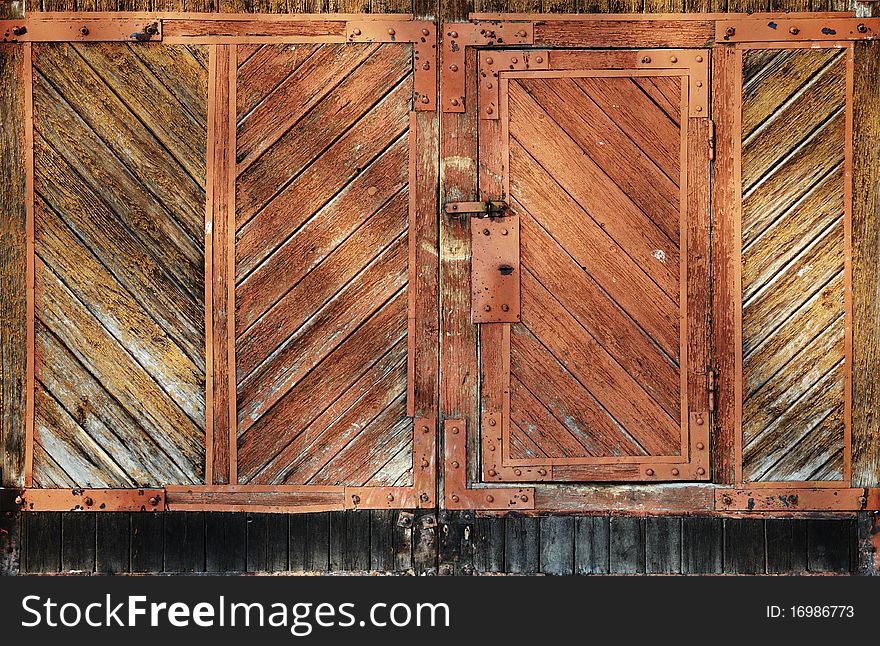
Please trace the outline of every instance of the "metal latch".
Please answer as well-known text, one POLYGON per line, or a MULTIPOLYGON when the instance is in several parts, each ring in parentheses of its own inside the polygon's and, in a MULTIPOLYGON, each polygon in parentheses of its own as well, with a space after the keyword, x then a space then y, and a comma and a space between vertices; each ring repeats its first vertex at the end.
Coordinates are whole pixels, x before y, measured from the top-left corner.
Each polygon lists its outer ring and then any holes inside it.
POLYGON ((499 216, 506 212, 508 207, 506 203, 502 201, 494 201, 490 200, 483 202, 478 201, 466 202, 451 202, 446 204, 444 209, 447 214, 454 215, 470 215, 474 217, 482 217, 499 216))

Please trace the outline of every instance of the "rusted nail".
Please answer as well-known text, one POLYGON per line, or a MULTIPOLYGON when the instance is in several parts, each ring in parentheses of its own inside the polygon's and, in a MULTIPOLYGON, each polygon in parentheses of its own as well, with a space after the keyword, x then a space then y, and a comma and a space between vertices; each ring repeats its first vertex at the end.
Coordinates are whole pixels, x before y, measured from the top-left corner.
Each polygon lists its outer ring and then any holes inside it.
POLYGON ((459 104, 459 103, 458 99, 454 98, 451 99, 451 104, 454 106, 458 106, 459 104))
POLYGON ((645 64, 649 64, 651 61, 651 57, 649 56, 644 56, 641 60, 642 63, 645 64))
POLYGON ((731 36, 735 35, 736 31, 734 27, 729 27, 725 30, 725 34, 729 37, 733 37, 731 36))
POLYGON ((459 496, 453 493, 451 497, 454 502, 458 502, 459 500, 459 496))
POLYGON ((353 31, 353 33, 356 37, 357 36, 361 35, 361 31, 359 28, 355 28, 353 31))
POLYGON ((422 428, 422 432, 425 433, 429 433, 430 431, 430 430, 429 426, 425 425, 423 425, 422 428))
POLYGON ((159 497, 155 496, 154 496, 149 499, 149 501, 150 505, 154 507, 158 505, 160 501, 159 497))
POLYGON ((793 35, 795 35, 799 34, 800 30, 796 27, 792 27, 789 29, 789 33, 793 35))
POLYGON ((397 33, 396 32, 393 28, 389 28, 388 30, 388 34, 392 36, 393 36, 397 33))
POLYGON ((543 57, 539 56, 537 56, 535 60, 536 60, 537 63, 543 63, 543 57))
POLYGON ((547 471, 544 469, 538 469, 538 474, 541 476, 545 476, 547 475, 547 471))
POLYGON ((696 87, 702 87, 703 85, 702 81, 696 81, 696 87))
POLYGON ((454 434, 458 434, 459 432, 459 427, 455 426, 457 427, 453 427, 452 432, 454 434))
POLYGON ((673 63, 677 63, 678 61, 677 57, 673 55, 673 56, 670 57, 670 62, 673 63))
POLYGON ((514 470, 515 475, 517 476, 521 476, 522 474, 522 473, 521 469, 518 469, 518 468, 514 470))
POLYGON ((860 496, 858 499, 859 504, 863 507, 865 506, 867 502, 867 498, 864 496, 860 496))
POLYGON ((449 69, 453 72, 457 72, 458 70, 458 66, 454 64, 453 64, 449 66, 449 69))
POLYGON ((528 502, 528 496, 524 495, 520 496, 521 501, 525 503, 526 502, 528 502))
POLYGON ((497 471, 495 469, 491 469, 487 472, 490 477, 494 477, 497 475, 497 471))
POLYGON ((506 229, 502 229, 502 235, 508 235, 509 233, 508 229, 504 228, 506 229))
POLYGON ((511 62, 512 64, 516 64, 518 63, 518 59, 514 57, 515 58, 511 58, 511 62))
POLYGON ((697 442, 696 444, 696 448, 699 450, 703 450, 704 448, 704 444, 701 442, 697 442))
POLYGON ((486 108, 486 113, 489 114, 493 114, 494 111, 492 107, 491 106, 486 108))
POLYGON ((425 61, 422 66, 422 69, 426 71, 430 70, 430 62, 426 61, 425 61))
POLYGON ((393 494, 389 494, 387 495, 387 499, 389 502, 393 502, 394 500, 394 496, 393 494))
POLYGON ((487 236, 490 235, 490 230, 487 228, 486 227, 483 231, 483 234, 487 236))
POLYGON ((460 465, 458 461, 453 461, 451 464, 453 468, 459 468, 460 465))
POLYGON ((490 418, 489 420, 489 424, 490 426, 494 426, 498 423, 497 422, 494 418, 490 418))
POLYGON ((493 88, 493 84, 491 82, 487 82, 486 84, 486 88, 488 89, 492 89, 493 88))
POLYGON ((361 500, 360 496, 356 495, 352 495, 352 501, 355 505, 359 504, 361 500))
POLYGON ((485 305, 483 309, 487 312, 491 311, 491 306, 487 304, 488 305, 485 305))
POLYGON ((649 468, 644 472, 649 476, 653 476, 654 474, 654 470, 649 468))
POLYGON ((426 493, 422 493, 420 496, 420 500, 423 502, 427 502, 430 500, 430 496, 426 493))
POLYGON ((94 501, 93 500, 91 497, 85 497, 83 501, 86 506, 92 506, 94 501))
POLYGON ((425 36, 431 35, 429 30, 425 28, 426 29, 422 29, 422 34, 425 36))
POLYGON ((868 31, 867 27, 864 23, 860 23, 857 27, 857 31, 860 33, 865 33, 868 31))
POLYGON ((82 27, 81 27, 79 31, 82 36, 87 36, 90 32, 88 28, 89 27, 84 26, 82 27))
POLYGON ((494 502, 494 496, 493 496, 490 494, 486 496, 486 501, 490 503, 494 502))
POLYGON ((673 468, 671 471, 671 472, 673 476, 677 476, 679 475, 679 471, 677 468, 673 468))
POLYGON ((725 505, 729 506, 732 502, 732 498, 729 494, 724 494, 722 497, 722 503, 725 505))
POLYGON ((705 474, 705 469, 701 467, 700 466, 697 470, 697 474, 702 476, 703 475, 705 474))
POLYGON ((455 39, 458 38, 458 32, 455 31, 451 31, 449 34, 451 38, 455 39))
POLYGON ((701 56, 697 56, 695 60, 697 61, 695 62, 701 63, 703 61, 703 57, 701 56))
POLYGON ((509 307, 507 304, 503 304, 502 307, 502 311, 506 311, 505 312, 509 311, 509 307))
POLYGON ((424 104, 426 104, 430 102, 430 100, 428 96, 424 96, 421 98, 421 102, 424 104))
POLYGON ((17 496, 14 501, 17 506, 21 506, 24 502, 24 500, 21 496, 17 496))
POLYGON ((426 458, 422 457, 421 460, 421 464, 422 468, 426 468, 431 465, 430 464, 428 460, 426 458))
POLYGON ((488 65, 492 65, 494 61, 491 57, 487 57, 484 62, 488 65))
POLYGON ((696 106, 695 110, 697 111, 695 112, 702 112, 702 106, 696 106))
POLYGON ((524 29, 522 29, 517 32, 517 36, 520 37, 526 37, 527 33, 524 29))
POLYGON ((704 420, 702 416, 698 416, 696 419, 696 424, 698 425, 702 425, 704 424, 704 420))

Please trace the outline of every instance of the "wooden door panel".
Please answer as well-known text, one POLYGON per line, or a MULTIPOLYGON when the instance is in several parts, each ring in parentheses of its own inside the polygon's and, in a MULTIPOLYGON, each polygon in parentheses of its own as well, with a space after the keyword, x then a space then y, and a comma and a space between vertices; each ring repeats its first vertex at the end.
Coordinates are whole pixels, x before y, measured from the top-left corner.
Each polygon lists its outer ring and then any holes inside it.
POLYGON ((851 342, 850 286, 849 145, 848 66, 850 47, 802 48, 754 48, 742 51, 742 214, 741 237, 742 273, 742 393, 742 475, 745 482, 797 481, 802 482, 841 481, 847 479, 851 342))
POLYGON ((35 348, 34 419, 31 485, 38 487, 136 487, 203 482, 205 406, 203 219, 205 207, 207 75, 204 47, 142 47, 114 44, 49 44, 32 46, 32 98, 34 162, 35 348))
POLYGON ((413 422, 408 415, 410 345, 409 308, 413 264, 410 219, 412 52, 409 46, 370 44, 265 46, 254 51, 242 45, 238 50, 235 314, 238 444, 238 476, 240 483, 351 486, 412 486, 413 422))
MULTIPOLYGON (((692 118, 692 105, 705 100, 693 92, 693 70, 642 68, 636 61, 650 57, 601 52, 562 52, 559 59, 564 69, 554 69, 556 52, 547 52, 547 69, 500 68, 490 80, 498 84, 499 125, 489 120, 494 109, 481 110, 480 156, 487 169, 496 164, 510 212, 493 218, 519 229, 519 318, 509 323, 484 322, 492 316, 490 308, 480 313, 483 356, 483 475, 491 480, 645 480, 707 477, 705 428, 691 428, 693 416, 707 426, 705 407, 708 231, 707 208, 708 153, 704 119, 692 118)), ((483 57, 534 63, 545 60, 543 53, 526 56, 489 52, 483 57)), ((491 180, 481 190, 485 199, 495 199, 491 180)), ((493 96, 484 87, 480 98, 492 102, 493 96)), ((476 219, 471 233, 478 236, 482 227, 476 219)), ((693 52, 688 60, 700 67, 693 52)))

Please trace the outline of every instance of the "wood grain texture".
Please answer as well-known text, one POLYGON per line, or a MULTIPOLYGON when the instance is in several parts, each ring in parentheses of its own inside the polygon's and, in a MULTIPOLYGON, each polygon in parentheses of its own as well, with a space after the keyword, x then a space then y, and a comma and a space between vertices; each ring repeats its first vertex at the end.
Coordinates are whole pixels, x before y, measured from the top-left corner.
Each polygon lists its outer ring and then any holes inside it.
POLYGON ((48 45, 34 48, 35 203, 37 274, 37 377, 34 481, 37 486, 138 486, 201 482, 204 469, 205 378, 202 221, 204 217, 206 72, 189 48, 158 48, 136 52, 127 45, 48 45), (153 102, 132 89, 134 79, 155 94, 153 102), (179 76, 179 93, 167 81, 179 76))
MULTIPOLYGON (((0 205, 0 291, 4 295, 0 300, 0 485, 5 486, 24 486, 25 468, 25 424, 26 298, 26 258, 25 155, 23 66, 24 60, 22 47, 5 45, 0 48, 0 108, 4 117, 4 126, 0 135, 0 205)), ((0 9, 0 13, 10 13, 11 7, 0 9)))
POLYGON ((742 164, 743 209, 742 214, 743 382, 743 467, 745 480, 840 480, 844 479, 845 375, 845 234, 844 139, 847 51, 838 49, 756 50, 743 53, 742 164))
POLYGON ((390 45, 323 45, 301 53, 284 46, 263 46, 238 68, 238 85, 247 102, 239 102, 236 273, 236 350, 239 471, 242 482, 364 486, 408 486, 412 479, 412 425, 408 411, 434 411, 436 327, 431 325, 436 295, 436 232, 432 214, 436 212, 435 130, 424 120, 410 118, 412 57, 408 46, 390 45), (257 75, 246 71, 253 60, 268 51, 289 63, 262 67, 257 75), (415 383, 413 367, 426 362, 415 383))

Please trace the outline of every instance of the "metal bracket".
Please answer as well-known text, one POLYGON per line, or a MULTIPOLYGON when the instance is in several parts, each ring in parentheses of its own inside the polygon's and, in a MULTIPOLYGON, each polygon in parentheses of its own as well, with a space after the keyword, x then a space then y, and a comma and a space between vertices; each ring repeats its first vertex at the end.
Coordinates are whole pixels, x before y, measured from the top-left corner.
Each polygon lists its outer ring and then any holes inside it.
POLYGON ((880 18, 823 18, 807 17, 801 18, 780 16, 780 18, 745 18, 717 21, 715 41, 719 43, 765 42, 839 41, 860 40, 871 40, 880 37, 880 18))
POLYGON ((483 412, 482 419, 481 440, 482 450, 483 480, 489 482, 536 482, 553 480, 553 470, 551 465, 525 466, 506 466, 503 462, 503 415, 499 412, 483 412))
POLYGON ((499 73, 506 71, 533 70, 547 70, 549 57, 547 51, 505 50, 489 50, 481 54, 479 58, 479 107, 481 119, 500 119, 499 84, 499 73))
POLYGON ((880 489, 817 487, 813 488, 785 487, 783 483, 775 483, 779 486, 772 488, 761 487, 734 489, 715 489, 715 509, 726 511, 762 512, 823 511, 860 511, 880 509, 880 489))
POLYGON ((44 16, 34 17, 23 20, 0 20, 0 42, 12 43, 26 42, 161 42, 163 38, 162 21, 159 17, 93 18, 89 17, 67 18, 53 18, 50 13, 44 16))
POLYGON ((435 111, 437 98, 437 38, 435 22, 429 21, 391 20, 363 20, 359 21, 348 21, 346 25, 347 42, 413 43, 413 64, 414 76, 413 85, 414 111, 435 111))
POLYGON ((471 215, 477 217, 487 217, 493 215, 503 215, 509 206, 503 201, 493 201, 479 202, 473 201, 471 202, 451 202, 446 204, 444 208, 445 213, 449 215, 471 215))
POLYGON ((637 52, 636 59, 636 69, 681 70, 688 75, 688 104, 690 117, 707 117, 709 113, 709 55, 708 50, 698 49, 678 49, 674 50, 645 50, 637 52))
POLYGON ((470 47, 485 47, 534 44, 534 31, 532 22, 517 22, 489 21, 478 23, 445 23, 444 28, 441 79, 441 100, 443 112, 456 113, 465 112, 465 48, 470 47))
POLYGON ((444 506, 447 509, 517 510, 534 509, 534 488, 489 488, 469 489, 467 484, 466 423, 461 419, 446 419, 444 423, 444 506))
POLYGON ((89 512, 108 511, 140 511, 161 512, 165 510, 165 501, 166 497, 164 489, 89 489, 75 488, 73 489, 27 489, 15 499, 15 504, 23 511, 31 512, 48 511, 85 511, 89 512))
POLYGON ((497 217, 471 218, 472 257, 471 261, 472 323, 515 322, 520 321, 520 244, 519 217, 516 213, 497 217))

